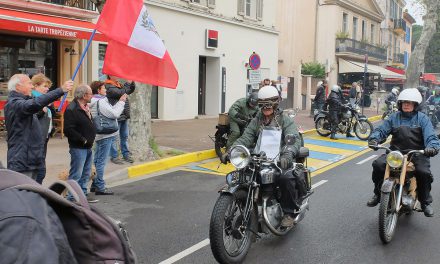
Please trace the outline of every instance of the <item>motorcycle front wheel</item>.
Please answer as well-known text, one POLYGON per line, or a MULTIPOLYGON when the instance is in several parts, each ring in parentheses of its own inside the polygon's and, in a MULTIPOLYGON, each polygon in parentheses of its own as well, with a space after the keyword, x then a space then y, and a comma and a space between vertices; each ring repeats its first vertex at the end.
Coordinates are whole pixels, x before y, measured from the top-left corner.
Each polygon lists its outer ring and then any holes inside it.
POLYGON ((249 250, 255 235, 248 228, 243 226, 245 204, 246 206, 247 193, 244 191, 238 191, 237 193, 231 194, 221 194, 215 205, 211 216, 209 234, 211 250, 216 260, 220 263, 242 263, 244 260, 249 250))
POLYGON ((354 131, 357 137, 361 140, 368 140, 368 139, 371 134, 373 130, 373 126, 371 122, 367 120, 359 120, 355 123, 354 127, 354 131))
POLYGON ((330 135, 331 134, 330 127, 330 123, 326 117, 319 117, 315 122, 315 126, 317 133, 321 136, 326 137, 330 135))
POLYGON ((397 190, 394 185, 392 191, 388 193, 381 193, 380 205, 379 210, 379 234, 381 241, 385 244, 391 242, 396 230, 398 217, 398 213, 396 211, 396 204, 397 190))

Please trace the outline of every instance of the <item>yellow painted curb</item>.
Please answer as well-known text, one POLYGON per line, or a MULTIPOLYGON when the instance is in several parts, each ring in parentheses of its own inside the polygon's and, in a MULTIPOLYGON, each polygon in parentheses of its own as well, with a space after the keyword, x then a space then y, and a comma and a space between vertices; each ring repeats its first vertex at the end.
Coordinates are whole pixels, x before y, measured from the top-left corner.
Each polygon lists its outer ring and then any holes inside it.
POLYGON ((189 153, 167 158, 154 161, 134 166, 128 168, 128 178, 132 178, 147 174, 153 173, 159 171, 165 170, 176 167, 186 164, 214 158, 216 157, 216 152, 213 149, 209 150, 201 151, 189 153))

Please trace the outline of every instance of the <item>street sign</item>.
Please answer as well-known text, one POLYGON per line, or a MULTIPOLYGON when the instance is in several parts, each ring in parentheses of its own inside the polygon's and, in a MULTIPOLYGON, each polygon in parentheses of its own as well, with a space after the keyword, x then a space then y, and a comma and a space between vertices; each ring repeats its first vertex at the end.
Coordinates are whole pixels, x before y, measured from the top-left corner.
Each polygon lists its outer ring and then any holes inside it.
POLYGON ((252 84, 259 84, 261 81, 261 71, 259 70, 249 70, 249 83, 252 84))
POLYGON ((261 63, 261 59, 259 55, 254 52, 253 53, 249 58, 249 65, 252 70, 258 70, 260 67, 261 63))

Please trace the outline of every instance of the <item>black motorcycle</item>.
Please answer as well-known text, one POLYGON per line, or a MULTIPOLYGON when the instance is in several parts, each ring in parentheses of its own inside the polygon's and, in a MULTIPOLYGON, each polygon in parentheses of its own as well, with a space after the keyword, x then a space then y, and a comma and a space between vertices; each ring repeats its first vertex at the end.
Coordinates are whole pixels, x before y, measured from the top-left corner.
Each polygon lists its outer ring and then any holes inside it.
MULTIPOLYGON (((350 104, 345 104, 343 107, 344 111, 340 114, 339 119, 340 121, 337 127, 337 133, 346 134, 351 131, 352 127, 355 134, 359 139, 363 140, 367 140, 371 134, 373 130, 373 126, 366 116, 360 114, 360 109, 358 105, 354 107, 350 104)), ((331 134, 331 124, 329 118, 329 111, 320 111, 314 118, 316 131, 320 136, 326 137, 331 134)))
POLYGON ((437 112, 440 111, 440 106, 432 105, 427 105, 425 109, 425 112, 426 114, 429 118, 430 119, 433 126, 435 129, 438 125, 439 121, 437 117, 437 112))
POLYGON ((259 237, 258 233, 273 234, 280 236, 287 234, 297 224, 303 219, 309 206, 309 197, 312 193, 310 173, 306 166, 306 162, 309 152, 308 148, 301 147, 298 158, 302 159, 305 163, 294 163, 293 170, 304 179, 303 183, 307 193, 298 200, 297 208, 300 208, 295 212, 294 226, 290 228, 281 227, 281 221, 284 215, 283 211, 278 200, 281 196, 280 189, 275 183, 282 172, 275 159, 268 159, 264 153, 253 154, 245 147, 240 145, 232 148, 230 152, 230 160, 237 170, 226 175, 226 184, 220 191, 220 195, 215 205, 211 216, 209 234, 211 249, 216 260, 220 263, 241 263, 245 258, 253 242, 259 237))

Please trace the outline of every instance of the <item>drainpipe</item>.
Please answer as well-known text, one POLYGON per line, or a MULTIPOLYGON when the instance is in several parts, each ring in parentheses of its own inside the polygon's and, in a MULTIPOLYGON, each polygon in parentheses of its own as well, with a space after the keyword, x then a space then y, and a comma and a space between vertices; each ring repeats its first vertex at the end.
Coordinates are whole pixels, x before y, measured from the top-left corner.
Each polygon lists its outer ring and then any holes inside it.
POLYGON ((315 24, 314 41, 315 42, 314 49, 314 61, 317 61, 317 46, 318 28, 318 22, 319 22, 318 18, 318 14, 319 2, 321 0, 316 0, 316 4, 315 9, 316 10, 315 17, 315 24))

